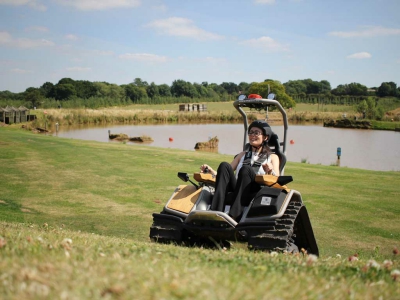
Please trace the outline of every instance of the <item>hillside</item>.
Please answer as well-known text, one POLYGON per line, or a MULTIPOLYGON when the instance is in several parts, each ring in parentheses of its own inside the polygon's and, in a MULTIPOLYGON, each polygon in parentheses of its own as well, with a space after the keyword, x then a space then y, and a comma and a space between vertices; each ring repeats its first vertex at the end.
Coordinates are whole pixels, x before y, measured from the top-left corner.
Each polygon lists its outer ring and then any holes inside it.
POLYGON ((0 131, 0 161, 2 168, 0 184, 0 235, 1 271, 0 292, 7 299, 97 299, 101 298, 144 299, 291 299, 295 296, 304 299, 379 299, 395 299, 399 293, 400 266, 398 253, 400 237, 399 216, 400 172, 380 172, 288 162, 286 172, 295 178, 290 187, 301 192, 309 213, 321 254, 319 258, 305 255, 289 255, 248 251, 244 245, 234 243, 231 249, 221 251, 150 243, 148 236, 153 212, 159 212, 176 187, 183 183, 175 176, 178 171, 196 172, 204 161, 215 167, 221 160, 231 160, 230 156, 201 152, 193 152, 124 144, 102 143, 73 140, 41 135, 4 126, 0 131))

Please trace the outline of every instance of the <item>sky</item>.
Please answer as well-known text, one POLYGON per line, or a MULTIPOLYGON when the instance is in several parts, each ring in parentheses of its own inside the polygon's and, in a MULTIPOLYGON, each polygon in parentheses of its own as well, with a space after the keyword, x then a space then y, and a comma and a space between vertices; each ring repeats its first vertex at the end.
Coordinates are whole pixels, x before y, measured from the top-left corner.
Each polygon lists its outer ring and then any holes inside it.
POLYGON ((56 83, 63 78, 71 78, 75 80, 103 81, 120 85, 130 83, 139 78, 150 83, 171 85, 174 80, 181 79, 192 83, 257 82, 272 79, 282 82, 309 78, 315 81, 328 80, 333 88, 341 84, 360 83, 368 87, 378 87, 383 82, 393 81, 400 86, 400 0, 0 0, 0 91, 22 92, 31 87, 39 87, 46 82, 56 83))

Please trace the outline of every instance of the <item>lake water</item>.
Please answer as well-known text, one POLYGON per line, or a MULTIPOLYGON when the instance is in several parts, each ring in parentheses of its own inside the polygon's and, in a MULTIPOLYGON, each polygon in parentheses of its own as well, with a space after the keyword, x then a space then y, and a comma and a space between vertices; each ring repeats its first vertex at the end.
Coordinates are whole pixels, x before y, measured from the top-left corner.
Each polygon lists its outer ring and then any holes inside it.
MULTIPOLYGON (((289 125, 286 152, 288 161, 297 162, 306 161, 312 164, 330 165, 337 163, 337 147, 341 148, 340 166, 372 170, 391 171, 400 171, 400 132, 370 130, 327 128, 320 125, 289 125), (292 139, 293 143, 289 143, 292 139)), ((195 151, 194 147, 197 142, 205 142, 212 137, 217 136, 219 140, 218 152, 222 154, 229 154, 234 155, 241 151, 243 144, 244 124, 175 124, 173 125, 131 125, 83 126, 72 128, 60 127, 57 135, 58 137, 107 142, 115 142, 108 139, 108 130, 115 134, 120 133, 127 134, 130 138, 145 135, 152 137, 155 141, 146 145, 165 148, 174 148, 195 151)), ((283 142, 283 126, 271 124, 273 131, 277 133, 283 142)), ((134 147, 138 143, 127 142, 134 147)))

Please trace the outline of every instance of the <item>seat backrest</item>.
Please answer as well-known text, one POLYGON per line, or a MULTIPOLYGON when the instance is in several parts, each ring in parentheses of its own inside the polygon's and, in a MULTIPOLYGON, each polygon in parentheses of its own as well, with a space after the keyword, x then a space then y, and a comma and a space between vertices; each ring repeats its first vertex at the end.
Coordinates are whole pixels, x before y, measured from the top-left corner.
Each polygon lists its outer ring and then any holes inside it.
MULTIPOLYGON (((279 168, 281 175, 283 175, 283 170, 285 166, 287 160, 285 155, 281 150, 281 146, 277 134, 273 133, 269 139, 268 141, 268 145, 273 153, 275 153, 279 158, 280 163, 279 168)), ((247 152, 250 148, 251 147, 249 143, 247 143, 244 148, 243 150, 247 152)))
POLYGON ((280 162, 279 168, 281 175, 286 163, 286 160, 287 162, 286 156, 281 150, 281 146, 277 134, 273 133, 269 139, 268 141, 268 145, 271 149, 272 152, 276 154, 279 158, 280 162))

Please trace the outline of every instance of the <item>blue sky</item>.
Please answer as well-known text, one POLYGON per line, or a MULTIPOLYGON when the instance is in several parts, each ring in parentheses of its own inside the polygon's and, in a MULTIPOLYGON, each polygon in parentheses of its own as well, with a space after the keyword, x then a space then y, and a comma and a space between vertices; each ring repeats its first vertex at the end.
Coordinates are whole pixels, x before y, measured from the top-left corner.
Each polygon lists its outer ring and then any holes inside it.
POLYGON ((39 87, 47 81, 55 84, 62 78, 67 77, 77 80, 102 81, 118 84, 128 84, 138 77, 150 83, 171 85, 174 80, 181 79, 194 83, 251 82, 272 79, 284 82, 297 79, 328 80, 333 88, 340 84, 358 82, 368 87, 379 86, 382 82, 393 81, 400 85, 400 0, 63 0, 0 0, 0 91, 24 92, 28 87, 39 87))

